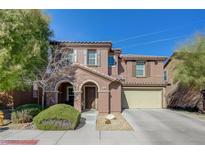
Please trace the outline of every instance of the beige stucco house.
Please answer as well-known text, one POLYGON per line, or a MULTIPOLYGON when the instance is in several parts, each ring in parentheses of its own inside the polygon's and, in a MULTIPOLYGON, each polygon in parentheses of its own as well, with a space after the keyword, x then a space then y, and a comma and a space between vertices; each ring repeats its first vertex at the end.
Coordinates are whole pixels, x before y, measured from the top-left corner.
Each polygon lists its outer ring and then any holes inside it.
MULTIPOLYGON (((71 61, 68 67, 64 67, 63 73, 55 76, 55 79, 47 80, 46 87, 44 87, 45 94, 44 96, 43 103, 47 106, 59 103, 65 103, 73 106, 80 111, 95 109, 101 113, 120 112, 125 108, 166 108, 166 104, 164 98, 165 83, 163 75, 163 63, 166 59, 166 57, 158 56, 130 55, 123 55, 121 49, 116 48, 112 48, 112 42, 83 42, 61 41, 52 41, 51 44, 63 49, 71 61)), ((41 100, 40 88, 37 95, 32 96, 39 101, 41 100)))

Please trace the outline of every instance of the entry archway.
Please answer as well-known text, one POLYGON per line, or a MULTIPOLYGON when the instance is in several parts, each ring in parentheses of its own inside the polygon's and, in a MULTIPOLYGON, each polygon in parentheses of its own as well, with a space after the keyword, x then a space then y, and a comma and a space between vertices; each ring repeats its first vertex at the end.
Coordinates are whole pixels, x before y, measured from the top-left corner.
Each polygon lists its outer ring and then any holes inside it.
POLYGON ((56 86, 56 90, 58 91, 57 98, 57 103, 62 103, 67 104, 73 106, 74 106, 74 88, 73 84, 67 81, 61 81, 63 82, 59 82, 56 86))
POLYGON ((91 81, 89 81, 85 82, 81 87, 82 95, 83 102, 82 100, 82 106, 83 110, 86 110, 97 109, 98 92, 98 88, 99 89, 97 84, 96 83, 91 81))

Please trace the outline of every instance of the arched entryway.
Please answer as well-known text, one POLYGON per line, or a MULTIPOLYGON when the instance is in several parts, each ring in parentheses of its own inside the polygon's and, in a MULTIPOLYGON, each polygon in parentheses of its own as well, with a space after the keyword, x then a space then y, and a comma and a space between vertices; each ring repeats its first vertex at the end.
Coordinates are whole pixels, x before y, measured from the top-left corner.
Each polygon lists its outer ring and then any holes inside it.
POLYGON ((98 85, 95 83, 91 81, 87 81, 89 82, 84 83, 82 87, 81 86, 82 94, 83 103, 82 105, 82 109, 85 110, 97 109, 98 92, 98 85))
POLYGON ((72 106, 74 106, 74 89, 72 84, 68 82, 61 82, 58 86, 57 91, 58 89, 58 103, 63 103, 68 104, 72 106))

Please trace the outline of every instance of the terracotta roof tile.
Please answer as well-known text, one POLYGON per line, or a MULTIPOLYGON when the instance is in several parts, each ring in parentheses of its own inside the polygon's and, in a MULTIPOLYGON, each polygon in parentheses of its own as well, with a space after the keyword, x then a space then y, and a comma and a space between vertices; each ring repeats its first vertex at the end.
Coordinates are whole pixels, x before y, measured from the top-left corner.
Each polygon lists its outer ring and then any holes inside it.
POLYGON ((167 59, 167 57, 163 56, 148 56, 144 55, 130 54, 121 54, 121 56, 120 57, 127 60, 136 60, 140 59, 151 60, 163 60, 163 61, 167 59))
POLYGON ((57 43, 66 43, 70 44, 83 45, 89 45, 100 44, 104 45, 102 44, 108 44, 112 45, 112 42, 110 41, 69 41, 57 40, 53 40, 49 42, 52 44, 57 43))
POLYGON ((145 82, 141 83, 137 82, 124 82, 123 85, 126 86, 165 86, 168 84, 164 82, 145 82))

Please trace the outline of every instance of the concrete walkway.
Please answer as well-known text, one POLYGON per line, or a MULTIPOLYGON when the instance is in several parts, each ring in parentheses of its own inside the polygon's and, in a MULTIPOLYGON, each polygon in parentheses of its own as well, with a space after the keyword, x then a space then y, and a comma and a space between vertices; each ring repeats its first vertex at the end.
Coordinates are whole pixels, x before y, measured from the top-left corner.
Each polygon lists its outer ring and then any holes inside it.
POLYGON ((81 123, 76 130, 72 131, 51 131, 29 130, 0 130, 0 140, 39 140, 38 144, 60 144, 64 145, 69 144, 81 144, 85 145, 92 144, 205 144, 205 121, 202 121, 185 116, 177 113, 173 111, 165 110, 125 110, 123 113, 124 116, 133 127, 136 131, 97 131, 95 127, 97 113, 92 111, 88 112, 82 113, 81 123))

